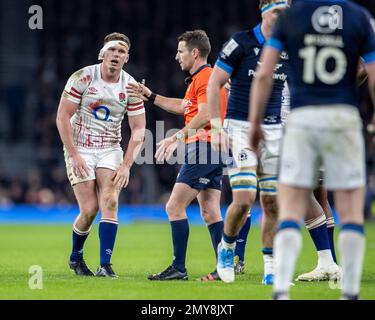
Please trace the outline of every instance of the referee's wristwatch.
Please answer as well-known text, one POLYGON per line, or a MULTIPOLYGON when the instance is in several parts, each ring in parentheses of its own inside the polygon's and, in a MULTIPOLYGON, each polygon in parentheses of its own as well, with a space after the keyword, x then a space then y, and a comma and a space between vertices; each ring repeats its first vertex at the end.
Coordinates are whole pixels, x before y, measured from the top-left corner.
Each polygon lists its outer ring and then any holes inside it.
POLYGON ((178 131, 175 135, 177 141, 182 142, 186 141, 185 140, 185 135, 182 131, 178 131))

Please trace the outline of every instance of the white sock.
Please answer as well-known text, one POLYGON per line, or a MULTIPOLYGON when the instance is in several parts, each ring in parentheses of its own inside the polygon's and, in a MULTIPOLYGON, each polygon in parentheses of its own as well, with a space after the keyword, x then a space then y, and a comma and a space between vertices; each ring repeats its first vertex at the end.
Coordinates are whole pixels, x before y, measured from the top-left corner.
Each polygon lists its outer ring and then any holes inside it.
POLYGON ((343 295, 350 295, 352 296, 359 295, 360 288, 360 284, 362 272, 364 255, 365 251, 365 239, 364 235, 356 231, 348 230, 344 230, 340 232, 338 242, 341 258, 341 264, 343 271, 343 284, 342 291, 343 295))
POLYGON ((274 260, 273 255, 265 254, 263 255, 264 265, 264 275, 273 274, 274 274, 274 260))
POLYGON ((221 241, 222 246, 226 249, 235 249, 236 245, 236 241, 235 241, 232 243, 227 243, 224 239, 223 237, 221 241))
POLYGON ((273 291, 276 292, 288 292, 290 284, 294 273, 295 265, 296 261, 301 249, 302 245, 302 236, 300 230, 293 228, 287 228, 279 231, 276 235, 274 241, 274 248, 275 270, 274 284, 273 291))
POLYGON ((329 266, 330 265, 334 264, 334 262, 330 248, 325 250, 323 250, 317 251, 318 257, 318 268, 325 268, 329 266))

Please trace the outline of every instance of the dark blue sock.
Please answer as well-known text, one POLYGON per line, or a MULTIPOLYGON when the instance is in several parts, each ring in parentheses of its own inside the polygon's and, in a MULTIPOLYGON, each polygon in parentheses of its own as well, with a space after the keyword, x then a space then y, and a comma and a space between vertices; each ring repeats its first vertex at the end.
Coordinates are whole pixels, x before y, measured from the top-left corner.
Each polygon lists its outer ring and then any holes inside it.
POLYGON ((240 231, 239 235, 237 239, 235 251, 235 256, 238 256, 240 261, 244 261, 245 251, 248 234, 250 230, 251 224, 251 216, 248 216, 248 217, 244 225, 240 231))
POLYGON ((326 224, 325 222, 324 224, 318 227, 309 230, 309 232, 313 241, 317 251, 326 250, 326 249, 330 249, 330 245, 326 224))
POLYGON ((217 258, 217 248, 219 243, 220 243, 223 233, 224 223, 223 221, 218 221, 220 222, 213 223, 210 225, 208 227, 210 234, 216 258, 217 258))
POLYGON ((223 231, 223 235, 222 239, 223 239, 225 243, 230 244, 231 244, 235 243, 238 237, 239 236, 235 236, 233 237, 227 236, 223 231))
POLYGON ((335 255, 334 238, 334 227, 327 227, 327 230, 329 242, 332 255, 334 262, 337 263, 336 255, 335 255))
POLYGON ((116 237, 117 233, 118 225, 117 223, 109 222, 108 222, 101 220, 99 227, 100 250, 100 265, 109 264, 110 264, 111 258, 113 251, 116 237))
POLYGON ((71 254, 70 259, 70 261, 78 261, 83 259, 83 250, 84 244, 89 234, 89 231, 85 232, 81 232, 73 230, 72 235, 72 241, 73 245, 71 254))
POLYGON ((174 258, 172 263, 173 267, 182 272, 186 272, 185 263, 186 255, 188 239, 189 235, 189 224, 187 219, 183 219, 181 220, 171 221, 172 237, 173 242, 174 258))

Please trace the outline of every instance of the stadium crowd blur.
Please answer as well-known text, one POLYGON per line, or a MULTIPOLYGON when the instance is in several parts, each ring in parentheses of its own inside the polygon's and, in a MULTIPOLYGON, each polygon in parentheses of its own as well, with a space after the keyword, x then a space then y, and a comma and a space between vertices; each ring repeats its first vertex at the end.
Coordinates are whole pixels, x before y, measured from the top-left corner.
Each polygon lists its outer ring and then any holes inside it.
MULTIPOLYGON (((238 0, 234 1, 200 0, 181 1, 167 0, 114 0, 109 3, 105 1, 75 0, 73 6, 71 1, 33 1, 43 7, 43 30, 38 31, 37 46, 38 63, 35 69, 33 85, 27 87, 11 86, 2 90, 1 103, 6 109, 7 122, 13 125, 2 131, 1 142, 5 145, 21 145, 31 147, 33 160, 20 158, 13 161, 22 161, 27 174, 7 173, 0 169, 0 204, 13 203, 76 203, 66 175, 61 142, 55 124, 56 112, 61 93, 68 78, 73 72, 84 66, 98 63, 97 58, 104 36, 114 31, 125 33, 131 40, 130 60, 124 69, 138 80, 146 79, 146 83, 154 92, 173 97, 183 97, 185 89, 184 79, 187 75, 182 73, 175 57, 178 36, 186 30, 203 29, 208 33, 212 46, 210 61, 213 65, 222 45, 232 33, 255 25, 259 21, 258 0, 238 0), (34 127, 30 134, 23 131, 26 120, 34 127), (23 117, 25 105, 32 110, 27 118, 23 117)), ((129 186, 122 193, 120 201, 127 204, 162 203, 167 199, 178 172, 178 166, 160 165, 133 165, 129 186)), ((184 118, 170 114, 146 102, 147 128, 155 132, 155 121, 164 121, 165 130, 182 127, 184 118)), ((368 174, 367 213, 374 211, 371 206, 375 201, 375 139, 366 133, 368 174)), ((361 109, 365 125, 369 122, 372 112, 367 86, 363 85, 361 89, 361 109)), ((228 184, 225 180, 222 203, 228 203, 230 195, 228 184)), ((123 131, 124 148, 129 138, 129 129, 125 119, 123 131)), ((375 14, 375 5, 366 5, 375 14)))

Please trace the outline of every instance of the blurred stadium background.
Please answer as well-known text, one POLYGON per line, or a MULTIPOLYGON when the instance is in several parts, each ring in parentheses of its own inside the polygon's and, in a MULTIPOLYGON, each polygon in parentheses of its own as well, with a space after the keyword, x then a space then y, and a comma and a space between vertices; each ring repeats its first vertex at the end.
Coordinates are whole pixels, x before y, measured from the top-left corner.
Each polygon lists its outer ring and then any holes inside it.
MULTIPOLYGON (((62 90, 70 74, 84 66, 97 63, 97 55, 105 35, 114 31, 123 32, 131 38, 130 63, 124 68, 138 80, 147 79, 147 84, 156 92, 167 96, 182 97, 185 90, 184 75, 175 61, 176 39, 185 30, 206 29, 212 43, 211 64, 213 64, 222 45, 233 32, 251 27, 259 21, 258 0, 219 1, 215 0, 113 0, 110 4, 106 1, 77 0, 73 1, 57 1, 1 0, 0 19, 0 202, 0 221, 27 220, 29 216, 26 205, 49 205, 38 211, 34 218, 40 221, 56 221, 65 214, 66 222, 73 222, 72 217, 76 214, 75 199, 65 174, 62 147, 55 124, 56 112, 62 90), (43 30, 29 30, 28 21, 31 16, 28 12, 30 5, 40 5, 43 9, 43 30), (60 205, 60 210, 50 206, 60 205)), ((120 200, 123 210, 133 208, 134 217, 146 212, 160 218, 166 219, 163 208, 176 178, 179 166, 161 165, 133 165, 129 186, 122 193, 120 200), (154 210, 146 210, 140 205, 155 205, 154 210)), ((368 188, 366 202, 366 217, 375 217, 375 139, 365 132, 367 147, 368 188)), ((147 127, 154 131, 156 120, 165 120, 165 129, 178 128, 183 124, 183 118, 168 114, 146 102, 147 114, 147 127)), ((372 115, 372 109, 366 84, 361 89, 361 112, 366 126, 372 115)), ((224 183, 223 206, 230 201, 229 183, 224 183)), ((358 1, 375 14, 375 1, 358 1)), ((123 136, 124 148, 129 136, 129 130, 124 120, 123 136)))

